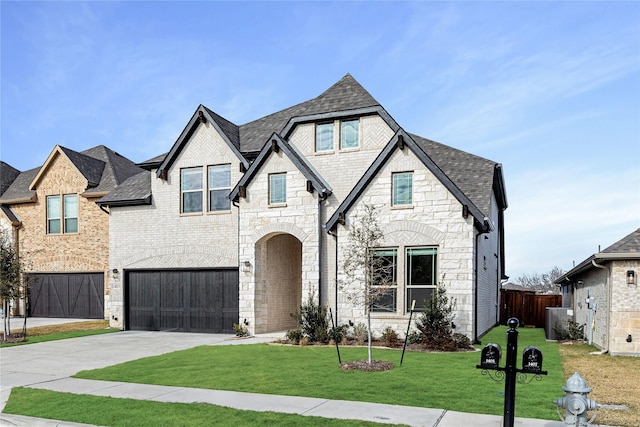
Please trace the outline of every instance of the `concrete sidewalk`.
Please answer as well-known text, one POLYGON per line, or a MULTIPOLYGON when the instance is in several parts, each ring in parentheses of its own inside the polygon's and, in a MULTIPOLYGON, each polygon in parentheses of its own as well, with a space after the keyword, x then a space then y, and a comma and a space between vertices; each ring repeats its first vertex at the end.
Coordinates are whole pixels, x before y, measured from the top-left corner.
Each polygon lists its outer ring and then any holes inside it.
MULTIPOLYGON (((332 418, 357 419, 389 424, 404 424, 413 426, 446 427, 472 426, 483 427, 498 427, 502 425, 502 416, 471 414, 435 409, 289 396, 269 395, 213 390, 76 379, 70 377, 81 370, 100 368, 144 357, 167 353, 200 345, 240 345, 274 341, 274 336, 263 336, 244 339, 237 339, 230 335, 157 332, 126 331, 118 333, 99 335, 0 349, 1 362, 0 410, 4 408, 12 387, 21 386, 74 393, 165 402, 195 403, 202 402, 244 410, 281 412, 294 414, 332 418)), ((78 424, 27 418, 10 415, 0 413, 0 425, 37 426, 78 426, 78 424)), ((515 425, 519 427, 562 427, 563 423, 555 421, 516 418, 515 425)))

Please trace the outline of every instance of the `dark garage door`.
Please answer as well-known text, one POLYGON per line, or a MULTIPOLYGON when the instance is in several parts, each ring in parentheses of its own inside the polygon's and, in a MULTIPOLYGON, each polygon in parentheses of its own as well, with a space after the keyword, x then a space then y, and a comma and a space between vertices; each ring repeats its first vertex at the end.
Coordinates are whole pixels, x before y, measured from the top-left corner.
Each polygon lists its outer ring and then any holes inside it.
POLYGON ((104 319, 104 273, 83 273, 53 274, 36 273, 31 275, 34 279, 29 290, 29 316, 34 317, 70 318, 104 319))
POLYGON ((217 270, 151 271, 130 271, 126 273, 125 301, 127 309, 127 329, 136 330, 157 330, 191 332, 233 333, 233 324, 238 322, 238 269, 219 269, 217 270))

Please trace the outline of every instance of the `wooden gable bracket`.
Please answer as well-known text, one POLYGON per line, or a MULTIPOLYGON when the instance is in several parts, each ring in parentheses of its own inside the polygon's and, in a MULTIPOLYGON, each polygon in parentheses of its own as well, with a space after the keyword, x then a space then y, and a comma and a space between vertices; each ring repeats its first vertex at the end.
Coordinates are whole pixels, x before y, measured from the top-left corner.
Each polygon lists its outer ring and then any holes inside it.
POLYGON ((247 169, 246 168, 244 164, 245 163, 240 162, 239 165, 239 170, 241 173, 245 173, 247 169))
POLYGON ((160 173, 160 179, 167 181, 168 177, 168 173, 167 169, 162 169, 160 173))
POLYGON ((279 148, 277 144, 277 142, 275 139, 271 141, 271 151, 276 153, 279 152, 279 148))
POLYGON ((468 205, 464 204, 462 208, 462 214, 463 218, 467 219, 469 214, 469 209, 468 205))
POLYGON ((204 124, 208 121, 207 120, 204 116, 203 112, 201 111, 199 111, 198 114, 198 120, 201 121, 199 122, 204 124))
POLYGON ((400 150, 404 150, 405 145, 403 135, 398 135, 397 146, 400 150))
POLYGON ((246 186, 239 186, 238 196, 242 198, 246 198, 246 186))
POLYGON ((307 192, 312 193, 314 191, 312 182, 309 180, 307 180, 306 183, 306 188, 307 192))
POLYGON ((338 218, 337 223, 338 223, 344 226, 346 221, 345 220, 345 216, 344 212, 340 212, 338 215, 338 218))

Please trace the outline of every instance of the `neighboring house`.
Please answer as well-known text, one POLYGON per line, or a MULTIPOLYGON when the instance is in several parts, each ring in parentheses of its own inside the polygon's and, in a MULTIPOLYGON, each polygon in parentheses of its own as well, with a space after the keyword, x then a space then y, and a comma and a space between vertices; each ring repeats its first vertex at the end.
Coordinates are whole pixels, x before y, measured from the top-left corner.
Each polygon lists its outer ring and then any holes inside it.
POLYGON ((588 341, 613 355, 629 355, 640 356, 640 294, 638 290, 638 275, 640 271, 640 228, 619 241, 588 258, 557 279, 555 283, 561 285, 564 301, 571 301, 574 314, 574 321, 585 326, 584 331, 588 341))
MULTIPOLYGON (((8 206, 0 205, 0 210, 3 212, 0 215, 0 230, 8 234, 6 234, 12 242, 15 242, 15 235, 19 221, 15 215, 8 206)), ((20 171, 14 168, 8 164, 0 160, 0 198, 20 174, 20 171)))
POLYGON ((109 216, 95 202, 130 176, 143 171, 132 162, 104 146, 98 146, 80 153, 60 146, 56 146, 41 167, 18 174, 0 197, 3 221, 9 221, 13 224, 15 244, 26 267, 32 278, 27 315, 42 317, 109 318, 105 308, 105 301, 108 297, 105 278, 108 266, 109 244, 109 216))
POLYGON ((352 76, 347 75, 318 97, 238 127, 201 104, 169 152, 139 165, 150 171, 136 175, 98 202, 110 212, 110 286, 112 325, 128 329, 168 329, 190 331, 233 332, 233 323, 245 323, 251 333, 281 331, 297 327, 292 315, 312 295, 321 303, 330 307, 339 324, 364 321, 364 310, 350 304, 337 284, 343 276, 341 265, 351 219, 367 204, 376 205, 384 234, 383 245, 377 252, 395 265, 395 284, 372 316, 376 332, 389 325, 399 331, 406 328, 411 302, 415 298, 418 309, 440 281, 457 302, 456 330, 476 340, 498 322, 499 285, 504 276, 504 211, 507 205, 501 165, 406 132, 352 76))

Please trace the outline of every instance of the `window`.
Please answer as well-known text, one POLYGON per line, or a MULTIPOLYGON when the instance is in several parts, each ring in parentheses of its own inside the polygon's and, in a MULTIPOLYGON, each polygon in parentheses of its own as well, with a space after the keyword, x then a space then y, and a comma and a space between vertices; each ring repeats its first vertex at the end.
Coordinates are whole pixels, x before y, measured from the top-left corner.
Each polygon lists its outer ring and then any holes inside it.
POLYGON ((359 146, 359 119, 341 121, 341 130, 340 145, 341 149, 345 149, 356 148, 359 146))
POLYGON ((396 173, 392 174, 392 206, 412 205, 412 172, 407 172, 403 173, 396 173))
POLYGON ((78 196, 74 194, 63 195, 64 207, 63 211, 64 213, 64 233, 78 233, 78 196))
POLYGON ((78 196, 75 194, 68 194, 63 196, 55 195, 46 197, 47 234, 78 233, 78 196))
POLYGON ((334 149, 333 126, 334 128, 333 122, 329 123, 316 124, 316 152, 332 151, 334 149))
POLYGON ((193 213, 202 212, 203 208, 203 172, 202 167, 181 169, 181 213, 193 213))
POLYGON ((372 285, 371 290, 374 301, 371 308, 372 312, 396 312, 397 302, 397 249, 375 249, 372 254, 372 285))
POLYGON ((208 171, 209 208, 209 211, 227 211, 231 209, 229 195, 231 187, 231 165, 218 165, 216 166, 209 166, 208 171))
POLYGON ((60 196, 47 196, 46 200, 47 202, 47 234, 57 234, 61 233, 61 211, 60 196))
POLYGON ((286 204, 286 173, 279 173, 277 174, 269 174, 269 204, 273 205, 278 204, 286 204))
POLYGON ((406 272, 406 310, 410 311, 412 300, 416 301, 415 309, 422 310, 425 300, 429 301, 431 295, 437 284, 437 248, 427 247, 422 248, 407 248, 405 268, 406 272))

